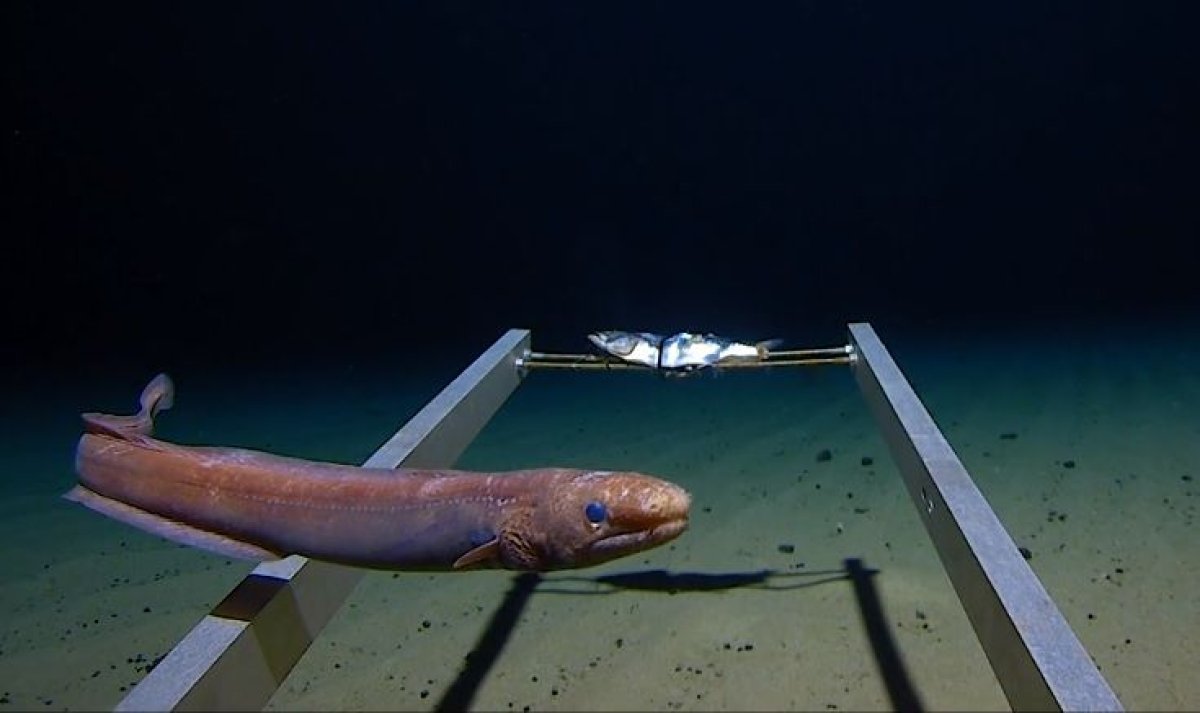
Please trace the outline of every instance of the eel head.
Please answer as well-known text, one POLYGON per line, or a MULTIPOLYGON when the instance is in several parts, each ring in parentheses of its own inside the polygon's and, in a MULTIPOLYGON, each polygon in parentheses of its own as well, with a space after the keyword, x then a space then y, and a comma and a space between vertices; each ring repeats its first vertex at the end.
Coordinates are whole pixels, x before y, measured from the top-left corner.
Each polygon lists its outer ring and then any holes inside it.
POLYGON ((514 507, 503 519, 491 554, 500 566, 511 569, 540 571, 586 567, 656 547, 677 537, 687 528, 691 497, 683 488, 655 477, 633 472, 562 470, 544 484, 535 497, 514 507))

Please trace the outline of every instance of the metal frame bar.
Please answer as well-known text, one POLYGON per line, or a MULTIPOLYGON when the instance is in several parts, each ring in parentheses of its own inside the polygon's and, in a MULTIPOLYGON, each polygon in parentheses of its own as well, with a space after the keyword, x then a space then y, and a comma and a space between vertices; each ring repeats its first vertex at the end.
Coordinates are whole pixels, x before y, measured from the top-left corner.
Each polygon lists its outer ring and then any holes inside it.
POLYGON ((898 466, 910 494, 1007 699, 1014 710, 1123 710, 1115 695, 978 488, 869 323, 849 324, 854 374, 898 466))
MULTIPOLYGON (((362 577, 362 570, 294 557, 259 565, 149 672, 115 708, 121 711, 150 710, 258 710, 264 706, 362 577)), ((368 467, 444 467, 451 466, 519 384, 524 373, 515 366, 530 350, 529 330, 509 330, 362 464, 368 467)))
MULTIPOLYGON (((1122 710, 1122 706, 1055 605, 870 324, 850 323, 847 347, 803 351, 787 355, 800 364, 849 363, 1003 691, 1015 710, 1122 710)), ((199 623, 117 706, 117 710, 245 710, 262 708, 361 579, 361 570, 295 557, 260 565, 199 623)), ((579 355, 549 355, 530 351, 530 332, 514 329, 502 336, 363 464, 370 467, 444 467, 452 465, 518 385, 530 367, 620 368, 627 365, 579 355)))

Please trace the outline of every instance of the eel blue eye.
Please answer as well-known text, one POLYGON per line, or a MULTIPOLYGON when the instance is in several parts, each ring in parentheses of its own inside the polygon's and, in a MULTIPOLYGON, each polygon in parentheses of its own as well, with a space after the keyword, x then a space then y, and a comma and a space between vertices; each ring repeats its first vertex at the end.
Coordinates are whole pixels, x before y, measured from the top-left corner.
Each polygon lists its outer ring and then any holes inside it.
POLYGON ((585 515, 589 521, 594 524, 598 524, 604 521, 607 516, 607 510, 603 503, 592 501, 585 506, 585 515))

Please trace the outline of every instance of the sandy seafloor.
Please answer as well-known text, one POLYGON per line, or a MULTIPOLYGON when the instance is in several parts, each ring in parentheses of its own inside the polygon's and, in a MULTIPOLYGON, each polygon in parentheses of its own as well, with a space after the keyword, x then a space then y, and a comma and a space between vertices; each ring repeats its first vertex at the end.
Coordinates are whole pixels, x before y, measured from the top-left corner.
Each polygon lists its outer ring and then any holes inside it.
MULTIPOLYGON (((516 582, 513 573, 421 574, 370 572, 268 705, 277 710, 422 709, 469 704, 479 710, 882 709, 892 708, 845 566, 853 558, 869 569, 911 686, 928 709, 1004 709, 1008 706, 847 368, 828 367, 667 381, 647 374, 533 373, 486 428, 458 465, 491 470, 548 465, 640 470, 677 481, 694 495, 691 529, 672 545, 592 569, 546 575, 523 603, 519 617, 477 686, 465 686, 464 663, 516 582), (596 582, 596 576, 658 569, 695 574, 775 573, 757 585, 718 589, 644 590, 596 582)), ((919 339, 878 329, 1017 543, 1031 549, 1031 564, 1128 709, 1200 709, 1200 551, 1196 522, 1200 488, 1200 329, 1168 323, 965 334, 919 339)), ((166 543, 56 498, 72 483, 71 460, 80 410, 128 411, 149 373, 102 374, 84 371, 52 381, 27 381, 7 403, 0 526, 0 710, 111 709, 131 685, 251 569, 251 565, 166 543)), ((176 372, 178 404, 160 420, 160 435, 180 442, 235 445, 352 463, 362 460, 472 359, 466 354, 422 372, 355 363, 249 373, 232 364, 176 372)))

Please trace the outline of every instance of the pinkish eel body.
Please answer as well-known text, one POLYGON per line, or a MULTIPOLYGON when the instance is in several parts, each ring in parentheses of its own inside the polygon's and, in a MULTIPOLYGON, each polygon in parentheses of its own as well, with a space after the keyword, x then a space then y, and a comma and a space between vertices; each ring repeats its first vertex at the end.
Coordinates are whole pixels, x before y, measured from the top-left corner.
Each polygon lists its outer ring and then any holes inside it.
POLYGON ((584 567, 655 547, 677 537, 686 528, 690 502, 688 493, 672 483, 638 473, 545 468, 498 473, 370 468, 304 460, 237 448, 183 446, 150 437, 155 414, 173 403, 171 379, 161 374, 143 389, 140 413, 130 416, 84 413, 85 432, 78 444, 75 466, 80 483, 64 497, 123 522, 171 540, 236 557, 265 560, 294 554, 356 566, 400 570, 452 570, 487 567, 540 571, 584 567))

